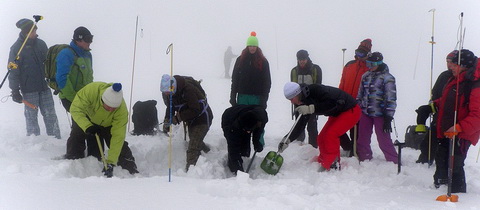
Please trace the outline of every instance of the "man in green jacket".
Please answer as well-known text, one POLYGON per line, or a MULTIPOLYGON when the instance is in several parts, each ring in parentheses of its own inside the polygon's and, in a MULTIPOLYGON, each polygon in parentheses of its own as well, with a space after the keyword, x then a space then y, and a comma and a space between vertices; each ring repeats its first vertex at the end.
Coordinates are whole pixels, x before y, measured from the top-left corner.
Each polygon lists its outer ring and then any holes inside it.
POLYGON ((93 136, 98 135, 101 139, 105 140, 106 144, 109 148, 108 157, 106 158, 107 168, 104 172, 105 176, 109 177, 113 176, 113 167, 119 165, 123 168, 128 170, 131 174, 138 173, 134 158, 128 144, 125 140, 126 132, 126 128, 128 120, 128 113, 125 102, 123 99, 122 85, 119 83, 114 83, 94 82, 87 85, 79 91, 77 93, 70 107, 70 113, 80 129, 76 129, 72 128, 72 133, 77 132, 83 132, 88 136, 93 136))

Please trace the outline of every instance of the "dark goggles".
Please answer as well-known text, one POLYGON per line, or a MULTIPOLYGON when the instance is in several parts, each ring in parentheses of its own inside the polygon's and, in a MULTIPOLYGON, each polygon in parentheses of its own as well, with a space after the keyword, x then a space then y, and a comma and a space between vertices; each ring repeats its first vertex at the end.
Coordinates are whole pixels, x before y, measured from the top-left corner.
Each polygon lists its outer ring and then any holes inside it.
POLYGON ((92 43, 93 41, 93 35, 86 35, 84 36, 83 36, 82 40, 88 43, 92 43))
POLYGON ((356 50, 355 53, 356 56, 360 58, 364 58, 368 56, 370 54, 367 52, 356 50))
POLYGON ((373 62, 375 61, 368 61, 367 59, 366 64, 366 65, 368 68, 372 68, 379 65, 383 63, 383 61, 379 61, 373 62))

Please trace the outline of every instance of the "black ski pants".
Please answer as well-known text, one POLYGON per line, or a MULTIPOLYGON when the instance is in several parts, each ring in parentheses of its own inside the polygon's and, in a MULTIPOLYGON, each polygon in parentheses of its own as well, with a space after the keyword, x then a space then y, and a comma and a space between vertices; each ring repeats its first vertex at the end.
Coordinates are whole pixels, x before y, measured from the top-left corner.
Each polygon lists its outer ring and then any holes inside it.
POLYGON ((234 131, 224 130, 224 135, 227 141, 228 159, 228 165, 231 171, 235 172, 239 170, 243 171, 242 163, 243 164, 242 156, 249 157, 251 149, 250 143, 251 135, 245 132, 236 132, 234 128, 234 131))
MULTIPOLYGON (((463 139, 455 140, 454 149, 454 156, 452 184, 452 193, 457 193, 466 192, 466 186, 464 166, 464 162, 467 155, 468 149, 471 143, 468 141, 463 139)), ((435 184, 448 184, 448 166, 450 155, 449 149, 451 140, 447 138, 438 139, 438 148, 435 159, 436 165, 436 170, 434 176, 433 176, 435 184)))

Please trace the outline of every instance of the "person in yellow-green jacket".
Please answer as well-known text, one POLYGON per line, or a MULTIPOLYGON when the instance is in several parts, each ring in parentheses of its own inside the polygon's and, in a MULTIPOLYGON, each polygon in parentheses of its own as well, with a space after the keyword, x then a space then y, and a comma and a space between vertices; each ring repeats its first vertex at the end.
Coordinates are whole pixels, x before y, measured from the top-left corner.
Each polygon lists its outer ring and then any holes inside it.
MULTIPOLYGON (((126 128, 128 120, 128 113, 125 102, 123 99, 122 85, 119 83, 114 83, 94 82, 87 85, 77 93, 70 107, 70 113, 79 126, 80 130, 72 130, 72 132, 85 132, 86 135, 91 136, 99 135, 97 136, 105 141, 109 149, 106 159, 107 164, 107 168, 103 171, 105 176, 109 177, 113 177, 113 167, 118 165, 127 170, 132 174, 138 173, 134 158, 128 144, 125 140, 126 132, 126 128)), ((74 150, 77 148, 69 148, 74 150)))

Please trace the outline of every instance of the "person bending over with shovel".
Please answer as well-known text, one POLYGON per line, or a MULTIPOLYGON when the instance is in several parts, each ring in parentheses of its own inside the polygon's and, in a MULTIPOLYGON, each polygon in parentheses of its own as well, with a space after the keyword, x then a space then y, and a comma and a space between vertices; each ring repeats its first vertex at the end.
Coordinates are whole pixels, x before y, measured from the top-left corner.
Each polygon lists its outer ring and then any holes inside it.
POLYGON ((252 138, 252 143, 253 143, 255 152, 261 152, 263 149, 264 143, 261 139, 265 126, 268 121, 267 113, 263 107, 259 105, 236 105, 225 110, 222 116, 222 121, 221 123, 225 138, 226 138, 228 147, 228 166, 235 175, 239 171, 244 172, 242 156, 249 157, 251 148, 250 145, 250 138, 252 138))
MULTIPOLYGON (((114 83, 94 82, 87 85, 77 93, 70 107, 70 112, 74 121, 78 123, 80 130, 72 130, 72 133, 84 132, 89 136, 96 137, 100 152, 101 158, 104 164, 103 174, 109 178, 113 176, 113 167, 119 165, 123 168, 129 171, 130 174, 138 173, 134 158, 128 144, 125 140, 126 132, 126 127, 128 119, 128 113, 125 102, 123 99, 122 86, 120 83, 114 83), (107 160, 103 157, 103 145, 100 144, 99 138, 104 139, 109 149, 107 160)), ((85 147, 75 147, 80 153, 84 151, 85 147)))
POLYGON ((360 117, 361 111, 355 99, 347 93, 337 88, 324 85, 315 84, 307 85, 300 85, 294 82, 287 82, 284 87, 284 96, 294 104, 298 106, 295 111, 302 115, 301 119, 297 123, 286 141, 282 141, 279 145, 279 151, 285 150, 290 142, 296 139, 301 132, 305 127, 311 114, 328 116, 328 120, 317 137, 318 146, 320 153, 317 160, 320 164, 319 172, 329 171, 331 167, 335 169, 335 161, 339 161, 340 155, 340 136, 344 134, 356 124, 360 117))

